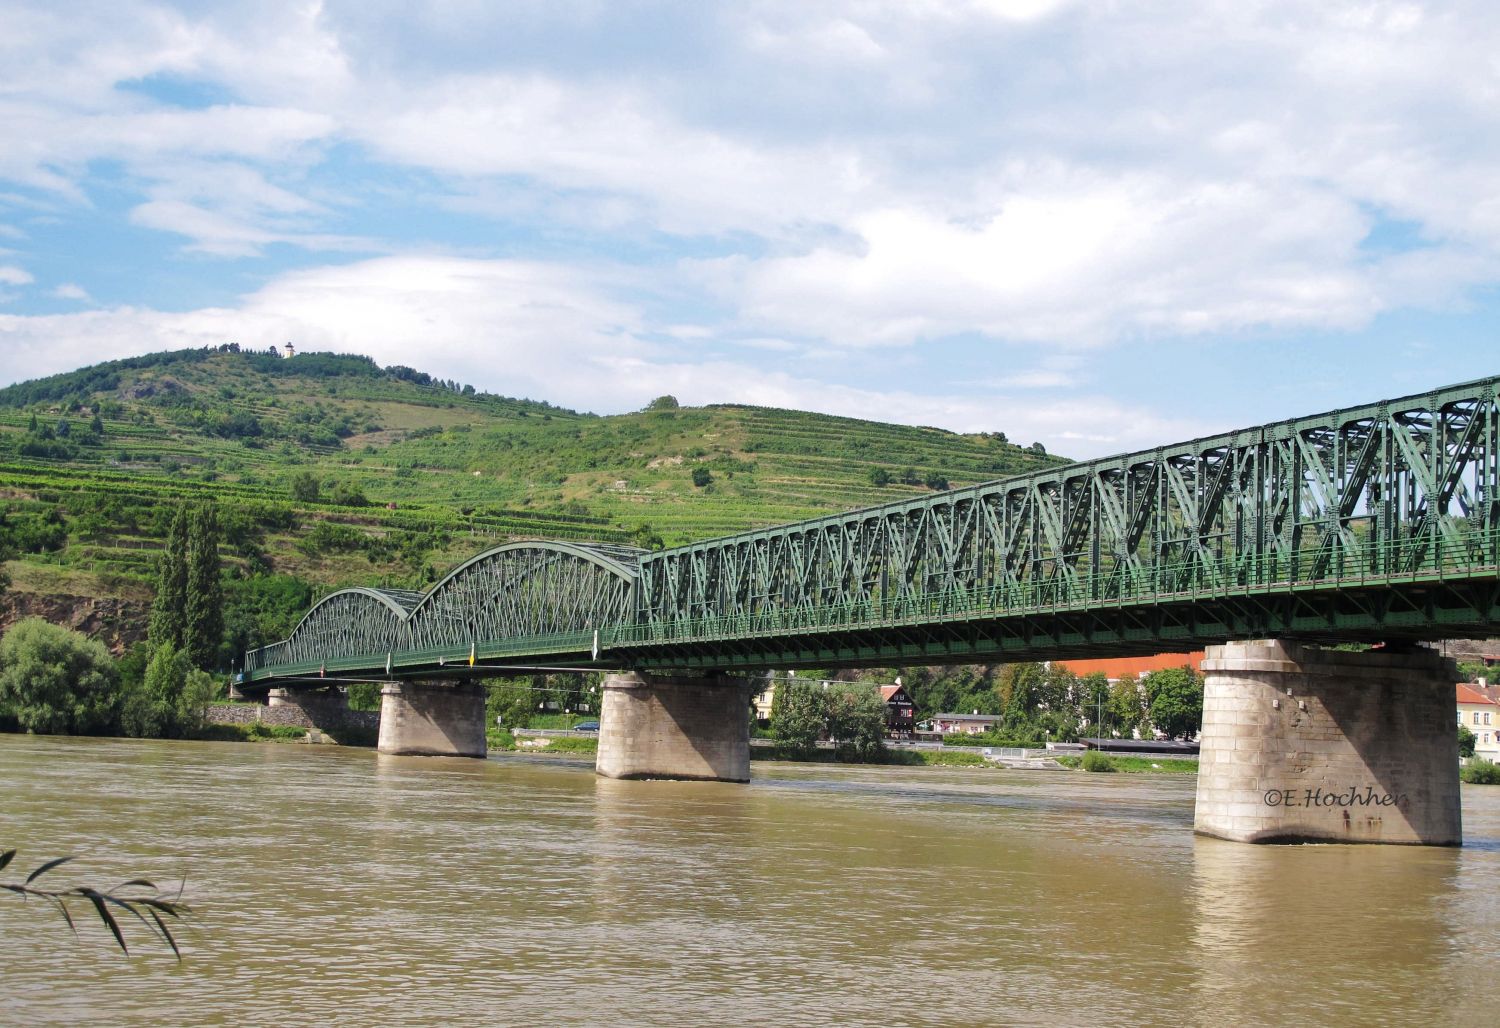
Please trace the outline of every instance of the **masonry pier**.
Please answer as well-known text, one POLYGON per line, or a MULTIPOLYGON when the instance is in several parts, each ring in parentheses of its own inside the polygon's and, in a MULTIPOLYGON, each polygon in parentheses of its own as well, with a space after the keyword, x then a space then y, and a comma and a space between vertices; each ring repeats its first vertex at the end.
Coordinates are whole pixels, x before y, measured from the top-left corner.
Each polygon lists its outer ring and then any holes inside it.
POLYGON ((749 778, 749 691, 745 680, 714 674, 702 677, 670 676, 633 672, 607 675, 604 681, 600 737, 596 768, 598 775, 611 778, 658 778, 747 782, 749 778))
POLYGON ((1197 833, 1243 842, 1317 842, 1461 845, 1461 826, 1453 664, 1432 651, 1414 648, 1352 652, 1322 649, 1280 639, 1209 646, 1202 667, 1206 677, 1195 824, 1197 833))
POLYGON ((383 685, 378 745, 380 753, 404 755, 458 756, 483 758, 488 753, 485 732, 485 690, 477 683, 468 681, 450 682, 405 681, 383 685))

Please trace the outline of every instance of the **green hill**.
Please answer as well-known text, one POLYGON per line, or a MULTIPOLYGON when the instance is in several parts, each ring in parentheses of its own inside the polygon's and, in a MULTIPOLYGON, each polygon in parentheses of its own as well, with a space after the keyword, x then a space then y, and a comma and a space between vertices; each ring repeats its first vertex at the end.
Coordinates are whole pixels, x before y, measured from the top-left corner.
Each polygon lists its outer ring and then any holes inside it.
POLYGON ((603 417, 486 393, 403 367, 382 368, 365 357, 313 353, 289 358, 226 348, 151 354, 0 389, 0 531, 21 554, 6 565, 13 589, 0 603, 0 620, 56 605, 60 596, 111 602, 115 643, 139 636, 160 542, 176 502, 214 499, 220 509, 239 646, 280 630, 284 616, 252 615, 256 609, 302 601, 315 589, 355 583, 421 588, 473 552, 509 539, 540 537, 669 545, 1020 473, 1058 460, 1009 443, 1001 433, 969 435, 794 411, 729 405, 682 409, 665 397, 643 412, 603 417))

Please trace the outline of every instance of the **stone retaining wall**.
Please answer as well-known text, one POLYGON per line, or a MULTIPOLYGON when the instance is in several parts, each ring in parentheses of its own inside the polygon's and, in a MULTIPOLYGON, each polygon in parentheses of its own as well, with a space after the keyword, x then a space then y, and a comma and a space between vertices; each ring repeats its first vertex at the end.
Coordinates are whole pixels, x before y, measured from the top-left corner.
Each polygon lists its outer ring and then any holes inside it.
POLYGON ((216 704, 208 706, 206 719, 209 723, 239 725, 259 723, 271 726, 285 726, 333 730, 352 727, 378 731, 380 716, 378 711, 358 711, 319 705, 316 710, 316 718, 301 706, 294 703, 286 703, 274 707, 254 704, 216 704))

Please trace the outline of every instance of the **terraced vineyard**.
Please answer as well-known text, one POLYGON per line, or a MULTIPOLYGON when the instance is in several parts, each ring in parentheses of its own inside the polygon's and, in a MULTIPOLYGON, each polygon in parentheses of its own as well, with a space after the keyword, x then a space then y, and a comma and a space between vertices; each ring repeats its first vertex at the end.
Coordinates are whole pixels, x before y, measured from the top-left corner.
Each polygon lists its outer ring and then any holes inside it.
MULTIPOLYGON (((288 580, 324 587, 357 583, 419 588, 481 548, 513 538, 542 538, 674 544, 1024 472, 1057 459, 1007 442, 1001 434, 971 435, 800 412, 727 405, 681 409, 666 397, 639 413, 602 417, 485 393, 404 368, 382 369, 364 358, 315 353, 285 359, 265 353, 213 350, 148 355, 0 390, 0 508, 20 556, 6 567, 14 583, 0 618, 26 608, 28 596, 106 597, 142 607, 169 516, 177 502, 213 499, 220 507, 231 579, 252 594, 288 580)), ((280 627, 263 619, 238 642, 280 627)))

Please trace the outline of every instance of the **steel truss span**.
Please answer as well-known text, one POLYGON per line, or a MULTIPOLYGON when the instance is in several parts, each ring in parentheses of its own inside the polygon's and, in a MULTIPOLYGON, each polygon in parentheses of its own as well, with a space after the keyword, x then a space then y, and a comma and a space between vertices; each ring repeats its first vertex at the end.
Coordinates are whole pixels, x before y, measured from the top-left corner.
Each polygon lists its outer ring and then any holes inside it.
POLYGON ((435 661, 454 651, 472 652, 476 641, 585 633, 630 620, 639 551, 628 548, 553 542, 510 543, 482 553, 450 572, 425 595, 349 588, 326 596, 304 618, 287 641, 247 653, 244 667, 251 676, 280 667, 318 670, 367 670, 430 657, 435 661))
POLYGON ((435 594, 465 571, 458 569, 420 607, 442 608, 447 634, 423 636, 424 645, 523 657, 564 655, 605 666, 702 667, 1020 659, 1150 650, 1265 635, 1355 639, 1421 639, 1494 631, 1500 623, 1497 553, 1500 539, 1500 377, 1391 401, 1318 415, 653 553, 634 554, 619 561, 632 585, 625 608, 602 604, 586 580, 515 601, 531 614, 494 617, 499 589, 435 594), (586 624, 568 613, 583 608, 602 614, 586 624), (539 613, 538 604, 557 604, 556 617, 539 613))

